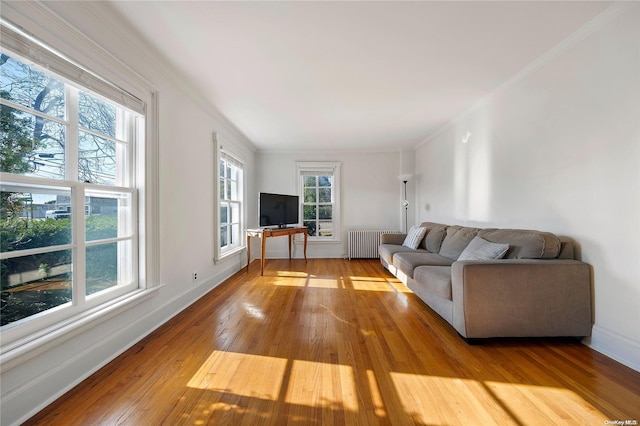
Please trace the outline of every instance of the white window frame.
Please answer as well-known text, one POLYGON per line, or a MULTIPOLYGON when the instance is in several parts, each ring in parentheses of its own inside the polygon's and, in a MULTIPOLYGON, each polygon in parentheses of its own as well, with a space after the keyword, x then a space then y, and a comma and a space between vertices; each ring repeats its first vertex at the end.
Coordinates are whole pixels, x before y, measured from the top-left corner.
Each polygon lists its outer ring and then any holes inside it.
POLYGON ((214 187, 215 201, 215 228, 213 233, 214 237, 214 262, 222 260, 245 249, 246 243, 244 236, 245 226, 245 217, 246 195, 244 162, 242 156, 238 155, 221 136, 214 132, 213 137, 215 157, 214 158, 216 167, 214 187), (222 226, 220 214, 223 203, 235 204, 238 208, 238 222, 231 222, 238 226, 238 238, 235 244, 228 245, 224 247, 221 246, 221 230, 222 226), (235 167, 239 169, 239 175, 237 183, 238 200, 223 200, 220 191, 220 178, 227 179, 220 175, 220 161, 227 161, 235 167))
POLYGON ((315 236, 309 236, 307 241, 314 242, 338 242, 342 241, 341 220, 340 196, 341 180, 341 163, 336 161, 314 162, 304 162, 300 161, 296 163, 296 177, 298 184, 298 194, 300 198, 299 215, 301 223, 304 223, 303 209, 304 197, 304 188, 303 177, 306 175, 328 175, 333 176, 332 191, 332 216, 333 228, 331 237, 315 236))
MULTIPOLYGON (((3 18, 2 31, 3 45, 17 56, 30 61, 29 65, 50 69, 67 84, 85 89, 139 112, 144 116, 144 124, 136 120, 130 129, 137 142, 131 144, 128 167, 137 166, 126 171, 130 182, 121 187, 90 184, 67 178, 63 180, 38 178, 2 173, 2 182, 9 180, 18 185, 43 185, 70 188, 72 192, 71 204, 79 214, 72 221, 74 240, 68 247, 77 250, 74 259, 74 273, 84 273, 84 259, 79 248, 98 244, 77 239, 84 234, 84 207, 85 193, 115 192, 128 193, 131 197, 132 228, 126 235, 118 235, 115 241, 132 240, 132 254, 135 258, 131 284, 91 295, 80 294, 81 305, 75 301, 68 307, 51 309, 17 322, 16 326, 5 327, 1 332, 2 346, 0 352, 2 371, 11 368, 32 356, 93 326, 145 300, 157 291, 159 273, 157 236, 158 232, 158 103, 157 90, 145 80, 88 39, 80 36, 58 17, 37 5, 29 6, 33 13, 29 15, 33 21, 47 22, 46 26, 38 27, 41 39, 60 40, 56 37, 72 37, 78 44, 73 48, 64 44, 70 51, 61 53, 28 35, 3 18), (69 59, 74 52, 90 52, 95 64, 101 64, 95 70, 118 76, 118 83, 125 82, 126 90, 107 81, 69 59)), ((74 296, 83 291, 73 288, 74 296)))

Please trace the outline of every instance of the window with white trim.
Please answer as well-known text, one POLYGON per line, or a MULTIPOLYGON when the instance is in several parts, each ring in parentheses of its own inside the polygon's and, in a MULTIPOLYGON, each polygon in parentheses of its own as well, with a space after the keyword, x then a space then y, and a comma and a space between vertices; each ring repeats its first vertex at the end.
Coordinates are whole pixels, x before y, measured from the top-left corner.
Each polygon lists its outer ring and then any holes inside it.
POLYGON ((141 288, 138 259, 145 256, 140 250, 138 226, 145 223, 138 215, 138 189, 144 186, 144 153, 146 106, 144 102, 67 59, 3 22, 0 68, 1 135, 0 140, 0 198, 1 334, 5 344, 106 303, 126 296, 141 288))
POLYGON ((245 246, 241 236, 243 225, 243 207, 244 203, 243 184, 243 166, 242 162, 221 148, 220 152, 219 167, 219 241, 220 258, 245 246))
POLYGON ((297 162, 296 165, 299 185, 298 192, 300 197, 302 222, 305 227, 311 240, 324 241, 339 241, 341 236, 340 215, 340 162, 297 162))

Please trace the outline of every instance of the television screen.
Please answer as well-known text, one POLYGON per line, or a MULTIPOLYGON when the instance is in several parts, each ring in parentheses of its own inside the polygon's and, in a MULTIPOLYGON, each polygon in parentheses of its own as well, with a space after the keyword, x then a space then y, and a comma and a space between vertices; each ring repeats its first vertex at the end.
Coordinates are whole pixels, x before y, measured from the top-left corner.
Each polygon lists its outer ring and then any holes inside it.
POLYGON ((295 224, 299 224, 299 197, 294 195, 290 195, 266 193, 259 193, 259 223, 261 227, 268 226, 274 226, 283 227, 287 225, 295 224))

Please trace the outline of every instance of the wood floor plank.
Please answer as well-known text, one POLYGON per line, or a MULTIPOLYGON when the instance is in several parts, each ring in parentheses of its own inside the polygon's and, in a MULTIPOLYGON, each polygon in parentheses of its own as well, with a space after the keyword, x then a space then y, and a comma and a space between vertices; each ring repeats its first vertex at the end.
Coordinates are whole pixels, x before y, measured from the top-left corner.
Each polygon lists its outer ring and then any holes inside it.
POLYGON ((257 261, 222 284, 25 423, 29 425, 189 425, 201 424, 258 425, 406 425, 508 424, 521 425, 556 424, 603 424, 607 420, 640 420, 640 374, 582 345, 551 339, 497 339, 473 346, 467 345, 443 319, 431 310, 375 260, 309 259, 306 263, 302 260, 269 260, 263 277, 257 261))

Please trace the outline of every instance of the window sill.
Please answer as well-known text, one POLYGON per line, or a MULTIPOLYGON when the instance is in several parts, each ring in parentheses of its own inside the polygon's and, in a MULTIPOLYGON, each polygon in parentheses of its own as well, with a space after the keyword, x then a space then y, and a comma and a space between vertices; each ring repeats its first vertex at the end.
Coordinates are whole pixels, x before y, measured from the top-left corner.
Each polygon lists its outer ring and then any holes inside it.
POLYGON ((161 286, 157 286, 150 289, 141 290, 131 293, 70 318, 60 324, 45 329, 36 334, 31 335, 3 347, 0 356, 0 373, 9 370, 30 359, 41 354, 58 345, 122 313, 147 300, 156 294, 161 286))
POLYGON ((245 251, 246 247, 244 246, 240 246, 225 252, 221 254, 218 258, 214 259, 214 262, 217 263, 225 260, 236 254, 239 254, 245 251))

